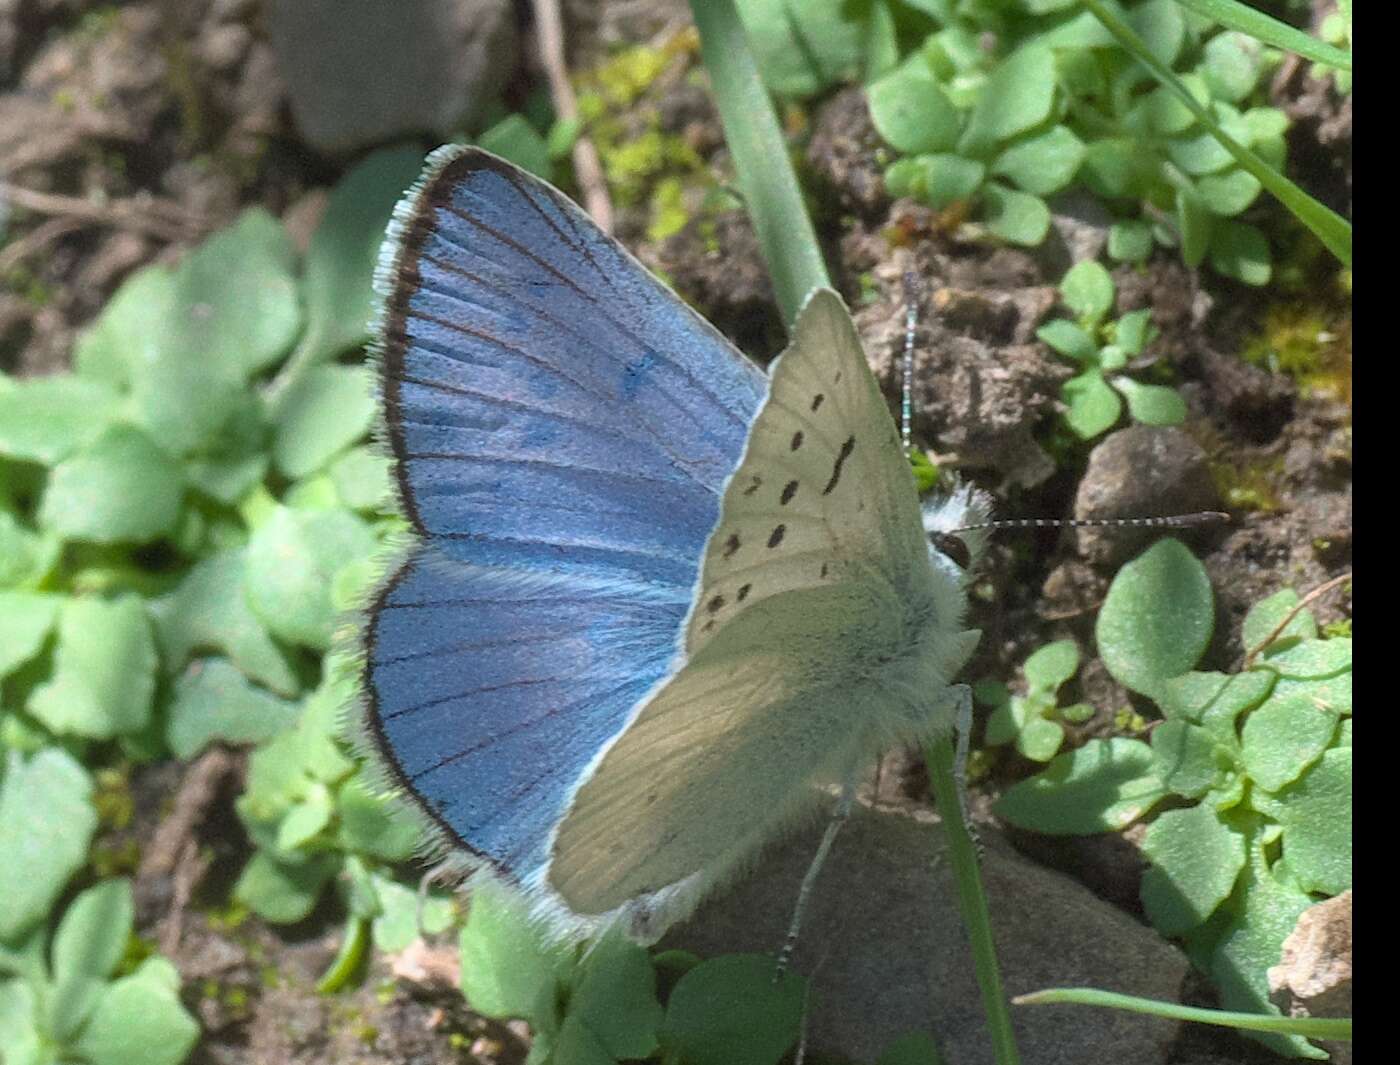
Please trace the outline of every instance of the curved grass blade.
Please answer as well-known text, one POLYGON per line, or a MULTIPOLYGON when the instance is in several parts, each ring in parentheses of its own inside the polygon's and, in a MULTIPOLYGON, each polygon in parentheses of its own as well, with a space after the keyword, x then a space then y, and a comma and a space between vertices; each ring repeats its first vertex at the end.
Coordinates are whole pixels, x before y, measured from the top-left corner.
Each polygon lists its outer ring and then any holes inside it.
POLYGON ((1318 39, 1237 0, 1177 0, 1182 6, 1225 27, 1245 34, 1265 43, 1337 69, 1350 72, 1352 68, 1352 58, 1350 53, 1318 39))

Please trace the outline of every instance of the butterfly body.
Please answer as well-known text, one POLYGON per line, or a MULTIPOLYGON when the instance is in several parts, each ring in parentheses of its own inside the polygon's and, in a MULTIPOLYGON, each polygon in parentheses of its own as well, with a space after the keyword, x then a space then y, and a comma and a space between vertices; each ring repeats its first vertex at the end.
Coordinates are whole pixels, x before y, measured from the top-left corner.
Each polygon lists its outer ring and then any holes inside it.
POLYGON ((890 742, 927 738, 950 723, 949 681, 977 640, 962 628, 963 571, 928 546, 925 531, 980 519, 986 503, 966 489, 921 516, 910 470, 844 307, 833 292, 815 292, 799 317, 791 346, 765 376, 549 186, 478 149, 435 152, 422 183, 399 205, 380 273, 383 432, 415 543, 375 596, 365 629, 365 729, 373 758, 436 825, 444 848, 468 867, 488 867, 522 887, 560 930, 582 933, 619 918, 649 938, 752 856, 782 824, 813 808, 816 782, 847 778, 890 742))

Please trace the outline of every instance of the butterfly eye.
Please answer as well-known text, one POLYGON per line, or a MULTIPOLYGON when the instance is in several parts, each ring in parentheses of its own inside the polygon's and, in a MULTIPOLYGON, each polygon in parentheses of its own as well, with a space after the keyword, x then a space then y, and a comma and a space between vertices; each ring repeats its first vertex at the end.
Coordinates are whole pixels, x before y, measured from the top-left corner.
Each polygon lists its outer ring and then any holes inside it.
POLYGON ((970 551, 965 542, 958 536, 947 533, 932 533, 929 540, 935 548, 950 559, 962 569, 967 570, 971 561, 970 551))

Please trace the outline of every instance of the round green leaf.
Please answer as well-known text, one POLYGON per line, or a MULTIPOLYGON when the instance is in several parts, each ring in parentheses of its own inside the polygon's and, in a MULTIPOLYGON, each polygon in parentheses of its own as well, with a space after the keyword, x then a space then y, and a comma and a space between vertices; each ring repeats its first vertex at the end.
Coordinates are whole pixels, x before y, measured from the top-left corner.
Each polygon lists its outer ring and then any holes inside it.
POLYGON ((1351 747, 1338 747, 1327 751, 1301 778, 1272 797, 1257 795, 1256 806, 1284 825, 1283 853, 1290 871, 1305 891, 1333 895, 1352 887, 1352 810, 1353 806, 1352 751, 1351 747))
POLYGON ((1079 325, 1066 319, 1055 319, 1038 328, 1035 335, 1058 353, 1075 360, 1085 362, 1097 362, 1098 348, 1093 338, 1079 325))
POLYGON ((693 1065, 776 1065, 798 1038, 805 1001, 805 980, 789 971, 775 981, 775 961, 771 955, 739 954, 711 958, 685 974, 671 993, 659 1039, 665 1051, 693 1065))
POLYGON ((1161 723, 1152 733, 1151 742, 1157 774, 1166 786, 1174 792, 1188 798, 1199 798, 1215 785, 1223 770, 1217 742, 1210 732, 1201 727, 1180 719, 1172 719, 1161 723))
POLYGON ((166 727, 167 742, 177 758, 189 759, 209 744, 218 741, 235 744, 260 743, 294 724, 299 713, 296 705, 252 686, 240 671, 225 658, 212 658, 195 662, 176 682, 166 727))
POLYGON ((0 455, 50 465, 85 446, 101 434, 117 411, 118 397, 111 387, 100 382, 64 375, 20 381, 0 393, 0 455))
POLYGON ((97 815, 91 803, 92 782, 85 770, 67 752, 52 746, 36 753, 27 761, 11 750, 0 786, 0 882, 0 941, 13 942, 45 917, 71 877, 86 861, 88 847, 97 825, 97 815))
POLYGON ((1152 323, 1150 308, 1142 308, 1125 314, 1116 321, 1114 328, 1115 343, 1128 355, 1137 356, 1157 335, 1157 331, 1152 323))
POLYGON ((1272 276, 1270 251, 1267 240, 1262 231, 1249 224, 1221 218, 1212 229, 1209 250, 1210 264, 1219 273, 1256 287, 1266 285, 1272 276))
POLYGON ((1063 383, 1060 395, 1068 408, 1064 417, 1070 428, 1082 439, 1091 439, 1110 428, 1118 421, 1122 410, 1122 403, 1117 392, 1110 387, 1098 368, 1092 368, 1063 383))
POLYGON ((1260 42, 1242 33, 1223 31, 1207 42, 1203 51, 1204 62, 1201 69, 1211 93, 1217 98, 1231 102, 1238 102, 1250 94, 1257 84, 1262 70, 1262 46, 1260 42))
POLYGON ((7 676, 16 668, 37 655, 53 627, 62 599, 58 596, 16 591, 0 591, 0 678, 7 676))
POLYGON ((114 425, 80 451, 63 460, 53 469, 39 511, 39 521, 63 537, 99 543, 146 543, 172 532, 179 518, 184 492, 183 474, 175 462, 142 431, 130 425, 114 425))
POLYGON ((1058 722, 1039 716, 1034 716, 1027 720, 1017 736, 1016 747, 1019 753, 1031 760, 1039 762, 1048 762, 1060 748, 1064 740, 1064 727, 1058 722))
POLYGON ((1114 678, 1132 690, 1160 700, 1167 681, 1192 669, 1210 641, 1214 620, 1213 594, 1205 568, 1179 540, 1163 539, 1121 569, 1112 582, 1096 623, 1096 637, 1101 657, 1114 678))
POLYGON ((1118 736, 1107 740, 1091 740, 1082 747, 1056 756, 1044 771, 1009 788, 993 806, 998 816, 1021 828, 1053 835, 1088 834, 1121 829, 1144 815, 1168 793, 1155 772, 1152 751, 1143 742, 1118 736))
POLYGON ((1065 305, 1072 310, 1081 322, 1092 326, 1101 321, 1113 307, 1115 288, 1108 272, 1098 261, 1086 260, 1075 264, 1064 276, 1059 285, 1060 296, 1065 305))
POLYGON ((989 182, 983 190, 984 209, 982 218, 990 231, 1008 242, 1025 246, 1036 246, 1042 242, 1049 230, 1051 217, 1047 205, 1040 197, 989 182))
POLYGON ((367 445, 351 449, 332 463, 328 471, 340 502, 354 510, 386 510, 391 508, 391 485, 388 460, 367 445))
POLYGON ((332 458, 363 438, 373 423, 375 407, 369 375, 365 368, 332 364, 314 367, 300 377, 283 398, 275 431, 273 454, 277 467, 291 480, 304 477, 320 469, 332 458))
POLYGON ((1107 250, 1110 257, 1121 262, 1140 263, 1145 262, 1151 253, 1153 246, 1151 226, 1145 222, 1134 220, 1115 222, 1109 229, 1107 250))
POLYGON ((76 976, 105 978, 112 973, 121 959, 134 925, 134 907, 130 880, 117 878, 103 881, 83 892, 68 906, 55 934, 51 948, 51 969, 58 984, 76 976))
POLYGON ((1272 637, 1273 642, 1264 649, 1266 654, 1276 653, 1294 645, 1299 640, 1316 638, 1318 634, 1316 622, 1311 612, 1305 609, 1294 611, 1300 599, 1295 589, 1285 588, 1253 605, 1242 623, 1241 639, 1244 647, 1252 650, 1259 647, 1265 639, 1272 637), (1285 618, 1289 618, 1287 625, 1275 634, 1285 618))
POLYGON ((1146 44, 1149 51, 1167 66, 1173 65, 1183 46, 1186 32, 1184 16, 1177 0, 1148 0, 1132 10, 1128 15, 1129 23, 1146 44))
POLYGON ((1062 684, 1074 676, 1079 664, 1079 651, 1072 638, 1053 642, 1038 649, 1027 658, 1023 668, 1028 685, 1034 690, 1053 692, 1062 684))
POLYGON ((1202 203, 1206 209, 1218 216, 1227 217, 1238 214, 1251 205, 1260 193, 1262 186, 1254 176, 1242 169, 1234 168, 1219 174, 1206 175, 1199 180, 1196 187, 1202 203))
POLYGON ((1204 922, 1229 895, 1246 860, 1246 838, 1223 822, 1207 803, 1164 812, 1149 826, 1141 848, 1152 864, 1142 877, 1141 898, 1149 918, 1160 933, 1169 936, 1179 935, 1204 922))
POLYGON ((960 150, 976 155, 984 153, 996 145, 1038 126, 1050 116, 1055 102, 1056 80, 1054 55, 1050 48, 1038 43, 1032 43, 1019 49, 997 65, 983 86, 962 139, 960 150))
POLYGON ((1142 384, 1125 376, 1114 377, 1112 384, 1126 399, 1130 416, 1139 423, 1158 426, 1183 425, 1188 411, 1185 402, 1177 391, 1171 387, 1142 384))
POLYGON ((859 76, 866 47, 868 15, 861 8, 840 0, 812 0, 796 5, 787 0, 748 0, 737 7, 764 83, 776 96, 800 98, 810 96, 844 80, 854 80, 859 76))
POLYGON ((61 609, 52 678, 35 688, 26 708, 53 732, 101 739, 139 732, 149 724, 157 661, 154 639, 142 600, 129 594, 113 601, 68 598, 61 609))
POLYGON ((956 143, 962 117, 947 98, 922 54, 917 52, 900 66, 867 88, 871 119, 876 129, 889 144, 901 151, 910 154, 947 151, 956 143))
POLYGON ((647 1058, 657 1048, 657 1033, 663 1017, 663 1008, 657 1000, 656 974, 647 951, 616 933, 603 937, 588 953, 580 968, 568 1006, 568 1017, 584 1023, 614 1058, 625 1060, 647 1058))
POLYGON ((331 581, 342 566, 371 554, 377 544, 367 524, 351 512, 339 509, 305 511, 280 508, 254 532, 247 548, 246 594, 252 610, 272 633, 290 642, 324 650, 330 645, 335 613, 331 598, 331 581))
POLYGON ((181 1004, 176 989, 155 974, 159 969, 150 964, 164 959, 149 959, 136 972, 111 984, 99 1000, 91 1017, 77 1040, 76 1048, 90 1065, 127 1065, 138 1060, 145 1065, 178 1065, 186 1059, 199 1037, 199 1026, 181 1004))
POLYGON ((1066 187, 1075 177, 1085 156, 1085 144, 1066 126, 1055 126, 1047 132, 1021 140, 1006 148, 991 166, 993 173, 1007 178, 1024 191, 1040 196, 1048 196, 1066 187))
POLYGON ((342 863, 339 855, 325 853, 300 856, 294 861, 284 857, 274 858, 261 849, 254 853, 233 888, 233 897, 269 922, 277 924, 291 924, 302 920, 310 914, 325 887, 342 863))
POLYGON ((1295 780, 1320 757, 1330 744, 1336 731, 1338 714, 1319 706, 1304 693, 1285 696, 1274 695, 1249 715, 1242 729, 1242 759, 1250 776, 1259 786, 1275 792, 1295 780))
POLYGON ((568 963, 565 948, 548 945, 537 927, 531 923, 526 905, 513 891, 489 878, 474 885, 467 920, 459 936, 462 992, 471 1008, 485 1016, 498 1019, 521 1018, 532 1021, 543 996, 552 994, 568 963))

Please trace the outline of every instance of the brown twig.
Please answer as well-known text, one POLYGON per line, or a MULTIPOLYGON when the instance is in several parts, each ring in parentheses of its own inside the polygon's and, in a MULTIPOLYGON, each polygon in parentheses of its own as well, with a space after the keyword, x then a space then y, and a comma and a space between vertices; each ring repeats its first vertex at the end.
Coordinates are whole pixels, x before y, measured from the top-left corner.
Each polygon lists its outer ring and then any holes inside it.
MULTIPOLYGON (((577 101, 568 77, 565 61, 563 25, 557 0, 532 0, 541 57, 549 84, 552 101, 557 115, 565 121, 578 121, 577 101)), ((580 131, 571 150, 575 173, 588 212, 604 233, 612 230, 613 212, 599 155, 592 141, 580 131)))
POLYGON ((182 241, 198 235, 204 227, 175 203, 144 196, 98 202, 81 197, 44 192, 0 181, 0 198, 26 210, 42 215, 75 219, 81 221, 134 230, 168 241, 182 241))
POLYGON ((1263 640, 1246 654, 1243 665, 1244 670, 1250 668, 1256 656, 1271 644, 1286 628, 1291 622, 1307 605, 1335 587, 1351 579, 1353 574, 1349 571, 1328 581, 1309 592, 1295 605, 1263 640))
POLYGON ((4 276, 32 256, 37 254, 72 231, 80 229, 86 224, 83 220, 69 216, 49 218, 22 236, 0 248, 0 276, 4 276))

